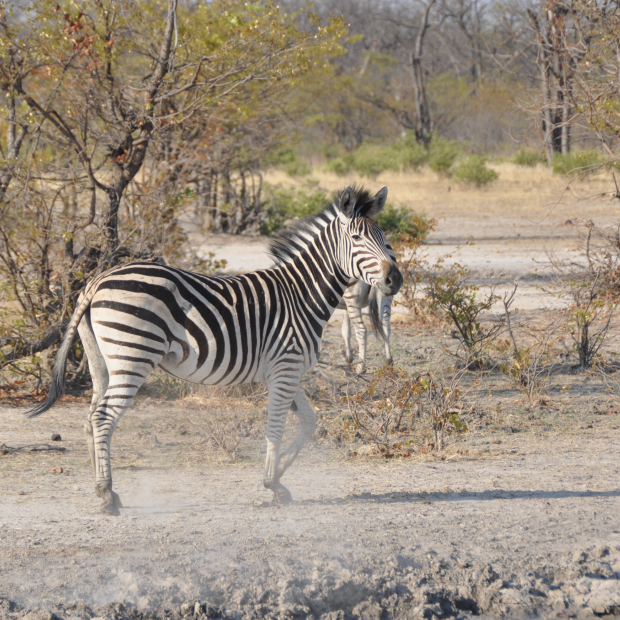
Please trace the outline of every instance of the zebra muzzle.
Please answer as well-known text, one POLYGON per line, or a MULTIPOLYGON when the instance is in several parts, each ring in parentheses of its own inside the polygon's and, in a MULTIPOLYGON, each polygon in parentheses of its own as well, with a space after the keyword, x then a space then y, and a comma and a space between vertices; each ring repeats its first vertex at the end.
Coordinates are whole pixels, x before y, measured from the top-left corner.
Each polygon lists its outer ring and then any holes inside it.
POLYGON ((377 285, 381 292, 390 296, 396 295, 400 289, 403 283, 403 277, 396 264, 390 261, 383 261, 383 272, 384 274, 383 281, 379 281, 377 285))

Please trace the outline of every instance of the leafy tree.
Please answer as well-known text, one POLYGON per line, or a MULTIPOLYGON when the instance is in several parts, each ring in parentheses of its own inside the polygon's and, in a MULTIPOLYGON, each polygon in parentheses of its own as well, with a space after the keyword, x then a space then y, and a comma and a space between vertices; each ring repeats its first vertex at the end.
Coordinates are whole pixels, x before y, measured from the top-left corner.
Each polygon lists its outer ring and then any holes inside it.
MULTIPOLYGON (((313 18, 310 28, 302 29, 272 2, 248 3, 238 0, 221 0, 195 5, 191 11, 178 5, 177 0, 87 0, 81 3, 35 0, 23 6, 0 2, 0 188, 0 296, 2 300, 0 367, 22 374, 27 366, 15 362, 43 351, 59 340, 77 294, 89 276, 126 258, 162 259, 200 268, 200 262, 189 250, 178 217, 192 204, 199 209, 205 171, 214 171, 218 213, 239 231, 251 220, 250 212, 238 209, 226 195, 249 193, 246 186, 257 185, 249 173, 269 151, 281 147, 284 126, 294 120, 296 109, 291 104, 293 91, 306 76, 323 74, 326 54, 337 53, 343 25, 336 19, 323 25, 313 18)), ((41 378, 40 359, 31 357, 28 371, 41 378)), ((77 347, 74 361, 84 370, 77 347)))

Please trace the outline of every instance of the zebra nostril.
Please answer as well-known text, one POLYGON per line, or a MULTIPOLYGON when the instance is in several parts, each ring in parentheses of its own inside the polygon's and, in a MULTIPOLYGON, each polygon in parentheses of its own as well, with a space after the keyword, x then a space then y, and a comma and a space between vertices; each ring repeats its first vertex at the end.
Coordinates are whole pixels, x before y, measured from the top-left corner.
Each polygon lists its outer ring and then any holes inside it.
POLYGON ((388 286, 391 286, 392 282, 391 278, 390 277, 386 277, 385 282, 388 286))

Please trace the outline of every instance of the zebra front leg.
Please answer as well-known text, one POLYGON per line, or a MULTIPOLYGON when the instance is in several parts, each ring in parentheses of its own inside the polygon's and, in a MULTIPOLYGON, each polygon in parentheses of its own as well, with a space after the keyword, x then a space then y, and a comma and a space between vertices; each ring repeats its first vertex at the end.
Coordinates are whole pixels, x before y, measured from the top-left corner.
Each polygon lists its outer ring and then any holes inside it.
POLYGON ((351 349, 351 329, 349 316, 347 307, 344 310, 342 328, 342 335, 344 342, 344 352, 345 360, 347 364, 351 364, 353 357, 351 349))
POLYGON ((362 315, 362 308, 357 299, 350 302, 346 299, 347 305, 347 312, 353 325, 358 343, 359 351, 359 360, 355 365, 356 371, 360 373, 366 370, 367 329, 364 323, 362 315))
POLYGON ((302 448, 316 430, 316 413, 308 401, 303 391, 300 387, 290 408, 298 418, 300 424, 300 428, 295 438, 284 452, 280 456, 277 472, 278 479, 280 479, 290 465, 294 462, 302 448))
POLYGON ((384 345, 384 351, 386 362, 390 367, 393 363, 393 360, 391 352, 390 342, 391 330, 391 325, 392 297, 384 297, 382 301, 382 323, 385 336, 384 345))

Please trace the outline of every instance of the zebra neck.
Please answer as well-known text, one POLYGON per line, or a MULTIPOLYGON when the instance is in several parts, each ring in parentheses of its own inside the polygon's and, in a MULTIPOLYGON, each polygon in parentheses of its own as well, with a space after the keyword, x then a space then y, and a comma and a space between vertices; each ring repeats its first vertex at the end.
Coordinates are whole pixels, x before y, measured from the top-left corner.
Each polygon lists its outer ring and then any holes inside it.
POLYGON ((349 283, 350 278, 341 268, 336 258, 335 245, 337 241, 330 235, 323 231, 290 262, 282 265, 279 269, 289 286, 289 290, 296 292, 296 296, 302 303, 299 309, 314 316, 324 324, 328 321, 339 304, 349 283))

